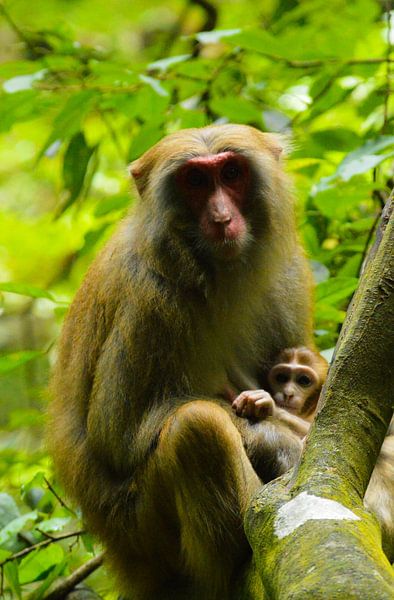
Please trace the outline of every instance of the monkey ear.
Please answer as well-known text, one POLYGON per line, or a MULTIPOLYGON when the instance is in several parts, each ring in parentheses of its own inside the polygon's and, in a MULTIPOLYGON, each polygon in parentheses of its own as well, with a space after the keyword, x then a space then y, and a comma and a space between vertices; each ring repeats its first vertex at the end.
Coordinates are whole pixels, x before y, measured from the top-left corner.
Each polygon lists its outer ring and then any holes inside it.
POLYGON ((140 195, 142 195, 143 192, 147 183, 146 170, 140 159, 137 159, 130 164, 128 168, 128 172, 134 180, 135 184, 140 195))
POLYGON ((291 145, 289 137, 287 135, 283 134, 264 133, 264 141, 266 147, 278 162, 282 157, 287 155, 291 149, 291 145))

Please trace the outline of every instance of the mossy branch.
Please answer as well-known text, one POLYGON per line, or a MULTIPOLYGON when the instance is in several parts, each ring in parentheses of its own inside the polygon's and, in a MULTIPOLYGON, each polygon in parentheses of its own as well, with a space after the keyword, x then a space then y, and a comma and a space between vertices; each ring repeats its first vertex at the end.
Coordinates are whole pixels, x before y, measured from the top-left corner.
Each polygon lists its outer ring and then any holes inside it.
POLYGON ((369 600, 373 598, 390 599, 394 598, 394 572, 381 548, 380 531, 374 518, 364 510, 362 499, 393 413, 394 363, 394 347, 392 340, 394 317, 394 219, 392 194, 385 209, 377 244, 372 249, 341 334, 336 353, 322 396, 319 413, 311 430, 301 462, 296 472, 263 487, 251 505, 246 518, 246 528, 258 570, 268 597, 279 600, 314 598, 369 600))

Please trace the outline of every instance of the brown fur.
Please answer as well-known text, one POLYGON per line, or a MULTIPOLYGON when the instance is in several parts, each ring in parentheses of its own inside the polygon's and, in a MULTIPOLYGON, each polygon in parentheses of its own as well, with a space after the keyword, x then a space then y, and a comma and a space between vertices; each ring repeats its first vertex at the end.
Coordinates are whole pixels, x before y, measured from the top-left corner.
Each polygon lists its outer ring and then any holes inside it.
POLYGON ((264 381, 276 355, 285 347, 311 345, 310 274, 295 232, 291 192, 280 162, 280 140, 246 126, 225 125, 180 131, 163 139, 130 167, 142 199, 92 265, 70 309, 63 330, 52 386, 53 396, 49 437, 55 465, 69 494, 80 504, 89 527, 103 540, 123 591, 135 600, 190 598, 228 598, 241 563, 247 559, 249 550, 243 529, 243 512, 251 492, 261 483, 285 471, 297 460, 302 446, 298 436, 276 421, 253 424, 232 414, 231 407, 219 397, 229 378, 239 370, 248 381, 264 381), (244 216, 250 241, 237 260, 220 261, 196 227, 185 198, 179 198, 173 175, 188 158, 230 150, 245 155, 253 175, 244 216))

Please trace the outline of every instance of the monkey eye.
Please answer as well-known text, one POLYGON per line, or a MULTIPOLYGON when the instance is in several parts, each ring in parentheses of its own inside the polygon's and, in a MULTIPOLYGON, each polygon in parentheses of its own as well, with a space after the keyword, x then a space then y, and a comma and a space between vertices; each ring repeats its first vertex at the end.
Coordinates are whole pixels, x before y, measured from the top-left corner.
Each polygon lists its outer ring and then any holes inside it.
POLYGON ((186 183, 190 186, 196 188, 204 187, 207 183, 207 177, 205 173, 201 170, 197 168, 192 168, 187 171, 186 176, 186 183))
POLYGON ((311 385, 312 381, 307 375, 300 375, 297 379, 297 383, 301 386, 303 387, 307 387, 311 385))
POLYGON ((277 382, 278 383, 282 383, 280 384, 286 383, 289 379, 288 375, 284 373, 278 373, 275 378, 277 382))
POLYGON ((236 180, 240 177, 241 173, 241 169, 239 165, 235 162, 234 161, 230 161, 226 163, 221 172, 221 175, 223 180, 228 182, 232 182, 236 180))

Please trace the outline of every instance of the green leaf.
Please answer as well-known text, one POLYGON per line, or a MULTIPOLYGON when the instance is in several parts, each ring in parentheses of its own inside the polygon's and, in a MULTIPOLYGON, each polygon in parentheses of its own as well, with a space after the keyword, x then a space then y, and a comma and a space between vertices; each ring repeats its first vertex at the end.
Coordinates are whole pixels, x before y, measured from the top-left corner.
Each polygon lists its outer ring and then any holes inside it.
POLYGON ((35 521, 38 517, 37 511, 32 511, 14 519, 6 524, 0 531, 0 545, 6 544, 10 539, 13 536, 21 531, 29 521, 35 521))
POLYGON ((1 549, 0 550, 0 563, 1 563, 11 556, 12 556, 12 552, 7 550, 1 549))
POLYGON ((346 311, 338 309, 330 305, 323 302, 316 303, 315 317, 316 323, 330 323, 339 324, 343 323, 346 315, 346 311))
POLYGON ((311 141, 316 143, 324 149, 327 149, 341 151, 349 151, 356 147, 361 142, 359 137, 353 130, 343 127, 338 127, 334 129, 329 129, 319 130, 311 134, 311 141))
POLYGON ((214 98, 208 103, 212 111, 219 115, 227 117, 231 121, 241 123, 251 123, 262 124, 262 112, 251 102, 243 98, 227 96, 223 98, 214 98))
POLYGON ((313 202, 322 214, 330 219, 347 219, 349 211, 360 205, 362 201, 369 197, 376 184, 373 182, 345 182, 339 181, 335 186, 333 182, 328 188, 317 193, 314 197, 313 202))
POLYGON ((62 212, 75 201, 79 196, 83 188, 86 174, 90 160, 97 147, 89 147, 86 142, 83 132, 78 132, 71 138, 64 157, 63 166, 63 173, 64 187, 69 193, 69 197, 62 207, 62 212))
POLYGON ((234 30, 226 36, 231 43, 240 47, 246 50, 250 50, 262 53, 265 53, 282 57, 286 57, 286 53, 283 53, 283 45, 278 38, 261 29, 252 29, 248 30, 234 30))
POLYGON ((23 283, 9 282, 0 282, 0 291, 12 293, 31 297, 32 298, 45 298, 57 303, 57 301, 51 293, 47 291, 32 285, 23 283))
POLYGON ((316 297, 317 303, 324 300, 324 304, 334 305, 339 303, 351 296, 357 287, 358 283, 358 278, 336 277, 338 278, 332 278, 317 285, 316 292, 316 297))
POLYGON ((20 513, 14 499, 9 495, 5 493, 0 493, 0 528, 2 528, 10 522, 19 517, 20 513))
POLYGON ((92 74, 92 78, 96 84, 106 85, 107 84, 120 87, 138 84, 138 78, 137 74, 130 70, 130 69, 111 61, 90 61, 89 65, 92 74))
POLYGON ((70 137, 80 130, 82 121, 90 111, 99 94, 94 90, 84 90, 73 95, 68 99, 60 112, 54 120, 52 133, 50 135, 40 153, 39 158, 41 158, 47 149, 57 140, 62 140, 70 137))
POLYGON ((70 523, 71 518, 51 518, 40 522, 39 527, 40 531, 49 532, 58 532, 63 530, 66 525, 70 523))
POLYGON ((22 60, 18 61, 7 62, 0 65, 0 78, 4 79, 8 79, 13 77, 35 73, 43 68, 43 64, 39 61, 26 61, 22 60))
POLYGON ((374 168, 380 163, 394 155, 394 148, 390 153, 377 155, 376 153, 382 150, 392 146, 394 147, 394 136, 381 136, 374 140, 369 140, 362 146, 347 155, 337 169, 336 176, 340 177, 342 180, 347 181, 355 175, 362 174, 374 168))
MULTIPOLYGON (((35 589, 33 594, 30 596, 30 600, 41 600, 46 597, 46 592, 64 570, 68 563, 67 557, 64 557, 62 561, 57 564, 54 568, 52 568, 41 585, 36 589, 35 589)), ((78 590, 77 593, 78 597, 83 600, 84 596, 81 597, 81 590, 78 590)))
POLYGON ((18 566, 15 561, 9 561, 4 567, 4 571, 6 578, 9 583, 12 590, 18 599, 21 600, 22 598, 22 593, 20 584, 19 579, 19 573, 18 566))
POLYGON ((40 115, 49 108, 53 101, 47 98, 43 98, 37 90, 25 90, 10 94, 0 94, 0 132, 8 131, 14 124, 35 118, 40 115))
POLYGON ((380 136, 379 138, 373 139, 368 140, 366 143, 347 155, 347 156, 342 163, 351 162, 356 159, 363 157, 365 155, 372 155, 386 148, 394 145, 394 136, 380 136))
POLYGON ((19 567, 19 579, 22 585, 24 584, 38 580, 42 575, 62 561, 64 554, 62 547, 58 544, 54 543, 42 549, 38 549, 32 552, 24 558, 22 560, 19 567))
POLYGON ((239 35, 241 31, 240 29, 236 29, 220 30, 215 30, 197 33, 194 37, 202 44, 215 44, 221 41, 225 38, 231 38, 235 35, 239 35))
POLYGON ((81 534, 81 539, 85 548, 88 552, 93 553, 94 551, 94 544, 95 540, 94 539, 90 534, 86 533, 82 535, 81 534))
POLYGON ((128 156, 130 161, 134 160, 140 156, 153 145, 157 142, 162 138, 163 132, 161 127, 156 125, 143 125, 140 129, 136 136, 132 140, 128 156))
POLYGON ((362 174, 367 172, 371 170, 384 161, 394 155, 394 150, 392 153, 384 155, 365 155, 360 157, 353 160, 348 160, 344 161, 339 166, 337 170, 337 175, 341 177, 343 181, 349 181, 353 176, 362 174))
POLYGON ((164 97, 168 97, 169 95, 168 91, 165 89, 159 80, 145 75, 140 75, 140 79, 154 90, 157 95, 164 97))
POLYGON ((174 56, 158 60, 153 62, 148 65, 148 70, 158 70, 164 72, 168 70, 173 66, 186 61, 193 56, 190 54, 184 54, 182 55, 174 56))
POLYGON ((6 354, 0 354, 0 376, 5 374, 30 361, 38 357, 43 355, 43 351, 23 351, 6 354))
POLYGON ((11 94, 19 92, 23 90, 27 90, 32 89, 35 81, 38 81, 44 78, 47 72, 46 68, 31 74, 20 75, 13 77, 9 79, 3 83, 3 88, 7 93, 11 94))
POLYGON ((130 197, 126 195, 120 195, 102 199, 96 207, 94 213, 96 217, 101 217, 106 215, 111 212, 115 211, 124 210, 130 203, 130 197))

